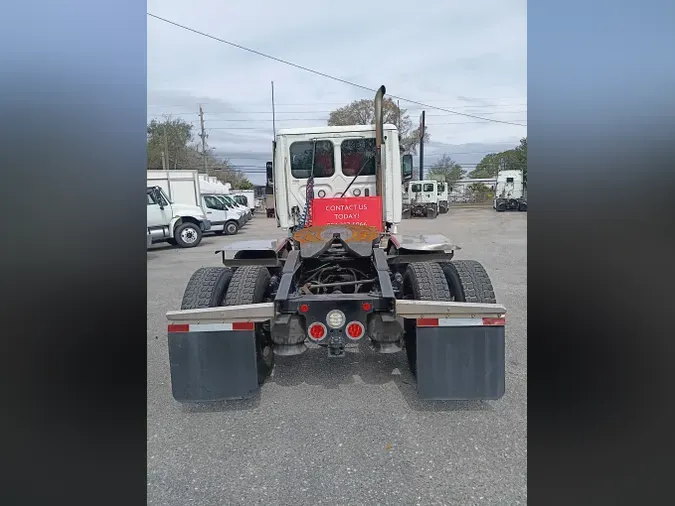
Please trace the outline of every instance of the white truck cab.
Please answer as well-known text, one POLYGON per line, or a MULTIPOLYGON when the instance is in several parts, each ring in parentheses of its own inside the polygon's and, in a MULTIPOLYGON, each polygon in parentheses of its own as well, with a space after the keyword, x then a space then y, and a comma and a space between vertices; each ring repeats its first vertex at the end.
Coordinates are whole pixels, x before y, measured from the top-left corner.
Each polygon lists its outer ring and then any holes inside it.
POLYGON ((508 210, 517 210, 522 212, 527 210, 527 201, 525 197, 523 170, 503 170, 497 174, 493 204, 493 208, 498 212, 502 212, 508 210))
POLYGON ((439 213, 443 214, 448 212, 449 206, 449 200, 448 183, 444 181, 439 181, 437 186, 438 202, 438 209, 439 213))
POLYGON ((412 155, 401 156, 398 130, 393 124, 383 124, 383 142, 381 150, 382 176, 381 180, 382 188, 378 193, 376 171, 376 125, 322 126, 279 130, 273 145, 273 169, 274 211, 278 226, 285 230, 291 230, 301 225, 310 205, 307 200, 307 185, 311 179, 313 187, 313 199, 355 197, 382 196, 382 219, 393 233, 401 220, 402 208, 402 196, 400 190, 403 178, 412 178, 412 155))
POLYGON ((211 225, 202 208, 192 205, 175 203, 170 200, 162 188, 158 186, 147 186, 147 227, 152 243, 167 242, 185 248, 195 247, 200 243, 204 232, 209 230, 211 225))
POLYGON ((417 181, 408 181, 404 187, 404 192, 408 194, 408 205, 405 211, 405 217, 418 216, 425 216, 429 218, 436 218, 438 214, 438 180, 417 180, 417 181))
POLYGON ((202 205, 206 212, 208 218, 211 224, 211 230, 218 235, 226 234, 234 236, 244 223, 243 213, 235 209, 230 205, 218 194, 202 194, 202 205))

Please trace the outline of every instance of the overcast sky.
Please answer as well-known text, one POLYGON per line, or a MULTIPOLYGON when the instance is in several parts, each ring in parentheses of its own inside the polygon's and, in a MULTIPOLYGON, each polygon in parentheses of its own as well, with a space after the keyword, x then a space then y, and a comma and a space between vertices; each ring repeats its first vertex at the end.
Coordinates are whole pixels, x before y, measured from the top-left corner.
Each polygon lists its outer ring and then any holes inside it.
MULTIPOLYGON (((191 4, 182 0, 148 0, 148 12, 206 33, 374 89, 384 83, 389 94, 481 117, 526 124, 526 0, 468 0, 461 2, 406 2, 395 0, 386 3, 346 0, 331 5, 306 0, 229 2, 206 0, 191 4)), ((374 93, 321 77, 242 50, 148 17, 148 118, 174 115, 198 125, 198 106, 203 103, 209 146, 246 172, 255 184, 263 184, 264 162, 270 159, 272 132, 270 81, 275 81, 277 128, 325 125, 329 111, 357 99, 374 97, 374 93)), ((470 169, 488 152, 509 149, 527 134, 526 127, 487 122, 426 108, 426 117, 432 141, 425 150, 425 168, 445 152, 470 169)), ((416 124, 423 107, 401 101, 416 124)))

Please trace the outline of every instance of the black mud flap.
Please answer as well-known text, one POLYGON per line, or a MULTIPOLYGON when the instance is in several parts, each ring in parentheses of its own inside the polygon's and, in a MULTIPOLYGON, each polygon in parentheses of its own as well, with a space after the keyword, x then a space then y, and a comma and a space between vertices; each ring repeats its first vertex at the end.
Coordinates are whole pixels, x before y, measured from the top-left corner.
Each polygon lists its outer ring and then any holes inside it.
POLYGON ((213 331, 169 332, 168 338, 172 391, 174 398, 180 402, 195 402, 216 401, 248 398, 254 395, 259 389, 255 340, 255 330, 238 330, 236 331, 213 331))
POLYGON ((416 332, 417 366, 417 380, 419 397, 428 400, 493 400, 501 398, 505 391, 505 330, 504 326, 430 327, 418 327, 416 332))

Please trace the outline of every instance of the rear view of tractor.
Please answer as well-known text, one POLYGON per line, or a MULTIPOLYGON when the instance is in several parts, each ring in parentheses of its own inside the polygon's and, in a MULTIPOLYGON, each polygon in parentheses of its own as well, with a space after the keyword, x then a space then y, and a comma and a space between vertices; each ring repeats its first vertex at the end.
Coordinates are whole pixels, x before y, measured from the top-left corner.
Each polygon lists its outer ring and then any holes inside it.
POLYGON ((443 236, 408 236, 397 233, 402 211, 401 181, 412 177, 411 160, 401 160, 396 127, 382 124, 383 86, 375 98, 376 124, 372 126, 299 128, 280 131, 274 143, 275 218, 287 235, 279 239, 235 243, 220 251, 223 266, 197 269, 188 283, 180 310, 168 312, 169 348, 173 395, 179 402, 199 402, 248 397, 254 394, 272 370, 275 355, 301 361, 309 345, 325 348, 328 359, 343 357, 346 348, 366 342, 377 353, 405 352, 421 399, 498 399, 504 394, 504 354, 505 308, 497 303, 488 274, 477 261, 452 259, 457 247, 443 236))

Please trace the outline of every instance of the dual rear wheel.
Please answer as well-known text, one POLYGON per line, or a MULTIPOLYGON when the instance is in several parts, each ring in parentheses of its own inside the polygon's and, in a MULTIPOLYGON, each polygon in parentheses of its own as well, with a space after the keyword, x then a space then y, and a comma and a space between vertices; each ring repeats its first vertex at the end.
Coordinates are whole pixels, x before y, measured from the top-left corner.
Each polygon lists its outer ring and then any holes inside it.
MULTIPOLYGON (((226 267, 207 267, 198 269, 191 277, 184 293, 181 309, 192 309, 249 304, 264 302, 269 298, 270 280, 270 274, 267 268, 258 266, 242 266, 233 271, 226 267)), ((262 323, 256 323, 255 328, 258 383, 262 385, 272 369, 274 360, 270 332, 264 328, 262 323)))
MULTIPOLYGON (((480 303, 496 303, 495 293, 488 275, 484 268, 479 262, 471 260, 454 260, 449 262, 440 263, 436 262, 422 262, 409 264, 406 269, 403 281, 403 298, 414 300, 469 302, 480 303)), ((405 334, 404 335, 406 351, 410 368, 415 376, 417 372, 417 357, 416 320, 406 319, 404 323, 405 334)))

